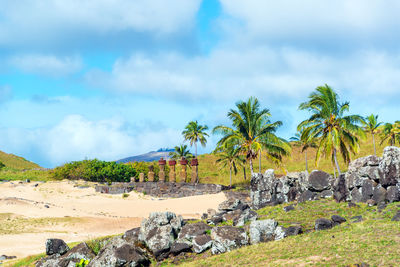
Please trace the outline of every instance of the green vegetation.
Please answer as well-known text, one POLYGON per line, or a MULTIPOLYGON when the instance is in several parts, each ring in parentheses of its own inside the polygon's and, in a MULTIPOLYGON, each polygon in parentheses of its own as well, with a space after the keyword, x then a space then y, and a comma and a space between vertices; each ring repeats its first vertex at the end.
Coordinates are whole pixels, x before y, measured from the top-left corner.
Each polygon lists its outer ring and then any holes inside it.
POLYGON ((232 188, 232 168, 236 176, 237 172, 237 166, 241 166, 245 172, 245 166, 246 160, 244 156, 240 155, 240 147, 236 146, 236 147, 227 142, 217 147, 216 151, 214 151, 218 158, 215 162, 223 167, 228 167, 229 169, 229 184, 232 188))
POLYGON ((308 167, 307 150, 310 148, 316 148, 317 146, 315 139, 311 138, 311 137, 304 134, 304 129, 301 129, 298 133, 294 134, 296 135, 290 139, 292 142, 292 146, 295 146, 300 148, 302 153, 306 154, 305 155, 305 169, 308 173, 308 167))
MULTIPOLYGON (((329 230, 305 233, 301 235, 289 237, 279 241, 275 241, 244 247, 227 253, 206 258, 204 255, 198 255, 188 259, 181 266, 310 266, 345 266, 353 264, 367 263, 371 266, 397 266, 400 261, 400 256, 397 252, 400 248, 400 222, 392 222, 391 219, 398 209, 395 203, 391 204, 381 213, 376 211, 376 207, 369 207, 361 202, 356 208, 349 208, 346 203, 337 203, 331 200, 320 200, 298 204, 295 210, 288 212, 283 212, 283 206, 293 203, 264 208, 258 211, 263 219, 276 219, 282 226, 301 225, 307 230, 314 230, 314 223, 317 218, 330 218, 334 213, 346 218, 347 222, 329 230), (363 221, 358 223, 351 223, 350 217, 359 215, 363 216, 363 221)), ((171 262, 164 266, 173 266, 171 262)))
POLYGON ((93 160, 87 160, 71 162, 59 167, 55 168, 52 173, 54 179, 58 180, 67 179, 73 180, 82 179, 87 181, 98 182, 130 182, 130 177, 134 177, 136 174, 136 170, 130 165, 123 164, 119 164, 115 162, 110 162, 102 161, 95 159, 93 160))
POLYGON ((5 166, 13 169, 20 170, 34 169, 41 168, 40 166, 36 164, 25 159, 25 158, 10 154, 0 151, 0 160, 5 166))
POLYGON ((169 156, 173 159, 179 159, 183 157, 187 159, 189 159, 193 158, 193 156, 189 151, 187 145, 182 144, 179 146, 175 146, 174 151, 169 153, 169 156))
POLYGON ((347 164, 350 163, 350 153, 357 154, 359 147, 359 139, 364 133, 359 125, 365 120, 360 115, 351 115, 343 116, 349 109, 349 102, 340 103, 338 95, 328 85, 316 87, 316 91, 310 94, 308 102, 301 103, 298 109, 310 111, 312 114, 309 119, 302 122, 298 125, 298 130, 304 129, 303 135, 307 136, 310 139, 318 139, 318 145, 316 157, 317 162, 322 155, 331 159, 333 164, 340 175, 341 171, 336 154, 340 153, 347 164))
POLYGON ((400 121, 396 121, 396 122, 392 124, 390 123, 385 123, 381 132, 381 144, 385 142, 387 142, 392 146, 398 144, 400 145, 400 121))
POLYGON ((253 173, 253 160, 257 158, 258 154, 264 149, 266 157, 273 162, 277 164, 281 163, 283 156, 288 156, 290 153, 290 145, 283 139, 276 136, 275 133, 278 127, 282 125, 281 121, 271 123, 269 118, 271 115, 268 109, 261 109, 258 99, 250 97, 247 102, 241 101, 236 104, 237 110, 231 109, 227 115, 232 122, 232 127, 222 125, 216 126, 213 130, 213 134, 221 134, 222 138, 218 142, 217 146, 222 146, 226 143, 234 146, 238 146, 249 162, 250 171, 253 173))
POLYGON ((205 126, 199 125, 197 121, 190 121, 183 132, 182 133, 183 136, 185 141, 189 141, 191 146, 195 145, 195 157, 197 157, 197 142, 201 142, 200 143, 203 147, 205 146, 207 142, 206 137, 210 136, 204 131, 208 130, 208 126, 204 125, 205 126))
POLYGON ((372 136, 372 141, 374 149, 374 155, 376 155, 375 135, 378 131, 379 126, 383 123, 382 122, 378 122, 378 115, 371 114, 370 116, 366 117, 365 121, 363 123, 363 129, 364 131, 372 136))

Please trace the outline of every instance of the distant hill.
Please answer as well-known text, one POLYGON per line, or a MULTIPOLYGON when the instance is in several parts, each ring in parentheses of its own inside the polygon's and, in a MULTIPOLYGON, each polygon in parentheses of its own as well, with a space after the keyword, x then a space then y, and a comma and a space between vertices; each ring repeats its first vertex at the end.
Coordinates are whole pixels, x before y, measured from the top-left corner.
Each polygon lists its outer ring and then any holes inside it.
POLYGON ((156 151, 147 152, 149 153, 133 156, 122 159, 115 161, 118 163, 138 162, 150 162, 158 160, 162 157, 165 159, 166 158, 167 158, 170 152, 174 151, 174 149, 160 149, 156 151))
POLYGON ((11 168, 23 170, 24 169, 33 169, 42 168, 37 164, 32 162, 25 159, 25 158, 17 156, 13 154, 10 154, 0 151, 0 162, 4 163, 6 166, 11 168))

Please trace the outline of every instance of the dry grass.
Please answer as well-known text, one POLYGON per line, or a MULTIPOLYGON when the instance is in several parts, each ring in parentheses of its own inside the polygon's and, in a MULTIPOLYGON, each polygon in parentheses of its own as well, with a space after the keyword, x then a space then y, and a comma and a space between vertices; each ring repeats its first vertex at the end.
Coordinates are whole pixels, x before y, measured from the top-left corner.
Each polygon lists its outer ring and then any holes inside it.
POLYGON ((4 163, 7 167, 20 170, 26 169, 30 169, 39 168, 41 167, 35 163, 32 162, 25 159, 25 158, 10 154, 0 151, 0 162, 4 163))

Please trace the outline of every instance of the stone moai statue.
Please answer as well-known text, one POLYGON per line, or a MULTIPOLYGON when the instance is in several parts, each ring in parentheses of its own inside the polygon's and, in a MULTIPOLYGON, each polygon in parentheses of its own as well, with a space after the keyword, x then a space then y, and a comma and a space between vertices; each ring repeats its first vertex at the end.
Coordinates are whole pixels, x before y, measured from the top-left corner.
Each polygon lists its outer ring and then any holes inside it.
POLYGON ((144 177, 145 177, 144 173, 140 173, 139 176, 139 182, 144 182, 144 177))
POLYGON ((169 178, 169 182, 171 182, 175 183, 176 181, 176 174, 175 169, 176 161, 174 160, 170 160, 168 163, 170 167, 169 178))
POLYGON ((154 172, 154 167, 155 166, 151 165, 147 168, 149 169, 148 176, 148 182, 154 182, 154 175, 155 177, 154 172))
POLYGON ((165 161, 162 157, 158 162, 160 171, 159 172, 159 182, 165 182, 165 171, 166 159, 165 161))
POLYGON ((198 183, 198 162, 197 158, 195 158, 191 160, 192 171, 191 176, 191 183, 198 183))
POLYGON ((180 159, 180 164, 182 168, 180 174, 180 178, 181 182, 186 182, 187 176, 187 164, 188 162, 183 156, 181 160, 180 159))
POLYGON ((131 177, 130 180, 131 184, 132 183, 136 182, 136 178, 135 177, 131 177))

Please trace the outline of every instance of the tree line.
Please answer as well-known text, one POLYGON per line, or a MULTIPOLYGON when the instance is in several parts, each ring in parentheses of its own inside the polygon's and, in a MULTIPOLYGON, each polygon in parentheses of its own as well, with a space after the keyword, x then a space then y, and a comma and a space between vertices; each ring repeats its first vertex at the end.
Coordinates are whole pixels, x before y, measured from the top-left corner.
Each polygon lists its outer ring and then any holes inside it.
MULTIPOLYGON (((341 156, 345 163, 350 163, 351 157, 359 152, 360 141, 366 137, 366 133, 371 134, 375 156, 376 154, 375 136, 379 135, 381 144, 387 142, 391 145, 400 144, 400 121, 389 123, 380 122, 377 115, 372 114, 366 117, 349 113, 350 102, 341 102, 337 93, 330 86, 326 85, 319 86, 309 95, 307 100, 299 105, 299 110, 304 110, 310 113, 309 118, 299 123, 295 136, 291 138, 292 144, 287 140, 276 135, 277 129, 282 125, 282 121, 271 121, 271 114, 269 109, 261 107, 259 100, 252 96, 246 101, 240 101, 236 103, 236 108, 228 111, 227 115, 232 125, 218 125, 211 130, 212 134, 219 135, 220 138, 213 153, 218 156, 217 163, 228 167, 230 171, 230 182, 232 186, 232 172, 237 173, 238 167, 242 167, 245 175, 245 164, 249 164, 251 173, 254 173, 253 162, 258 158, 260 162, 259 169, 261 173, 261 156, 263 151, 268 160, 281 167, 283 158, 290 155, 292 150, 292 145, 300 147, 301 152, 305 154, 305 165, 308 172, 307 149, 312 148, 316 149, 315 165, 317 166, 321 156, 331 160, 335 173, 342 174, 337 158, 341 156)), ((208 128, 206 125, 201 125, 196 121, 190 121, 182 133, 184 140, 195 146, 195 156, 197 156, 197 143, 205 146, 209 136, 207 132, 208 128)), ((190 158, 194 156, 189 152, 187 145, 176 146, 174 151, 169 155, 174 158, 186 157, 190 158)))

